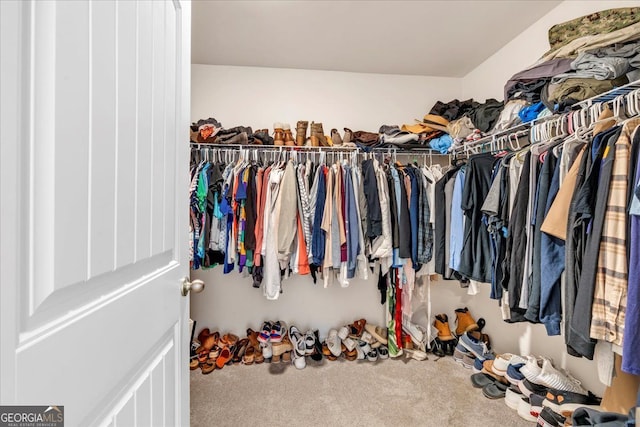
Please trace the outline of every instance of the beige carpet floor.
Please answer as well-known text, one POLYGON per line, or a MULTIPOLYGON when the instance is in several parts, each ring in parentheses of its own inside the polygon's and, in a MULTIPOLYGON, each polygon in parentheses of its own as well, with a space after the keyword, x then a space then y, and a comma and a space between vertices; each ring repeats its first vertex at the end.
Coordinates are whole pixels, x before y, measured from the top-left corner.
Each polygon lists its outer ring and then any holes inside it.
POLYGON ((290 364, 232 365, 203 376, 199 370, 191 372, 191 426, 253 426, 258 427, 281 426, 370 426, 478 426, 535 426, 519 418, 518 414, 506 406, 503 399, 491 400, 484 397, 481 390, 472 387, 469 378, 472 373, 448 357, 436 360, 432 354, 427 361, 421 362, 407 359, 370 362, 327 361, 317 362, 308 359, 307 368, 300 371, 290 364))

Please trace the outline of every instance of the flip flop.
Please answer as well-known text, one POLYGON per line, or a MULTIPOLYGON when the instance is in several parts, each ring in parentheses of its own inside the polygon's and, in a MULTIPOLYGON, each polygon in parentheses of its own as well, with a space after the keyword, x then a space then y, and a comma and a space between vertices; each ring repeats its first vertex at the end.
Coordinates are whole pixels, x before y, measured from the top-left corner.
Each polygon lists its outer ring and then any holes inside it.
POLYGON ((224 347, 220 353, 220 354, 216 360, 215 365, 218 369, 222 369, 226 363, 230 361, 232 357, 232 353, 230 349, 231 348, 226 347, 225 348, 224 347))
POLYGON ((483 388, 488 385, 496 382, 496 380, 492 377, 491 376, 484 373, 479 373, 475 374, 472 374, 470 377, 473 387, 478 388, 483 388))
POLYGON ((356 339, 359 338, 362 334, 363 331, 366 324, 366 320, 364 319, 359 319, 349 326, 349 333, 348 337, 356 339))
POLYGON ((503 384, 498 382, 493 383, 489 384, 482 388, 483 395, 490 399, 497 399, 504 398, 506 394, 507 386, 503 384))

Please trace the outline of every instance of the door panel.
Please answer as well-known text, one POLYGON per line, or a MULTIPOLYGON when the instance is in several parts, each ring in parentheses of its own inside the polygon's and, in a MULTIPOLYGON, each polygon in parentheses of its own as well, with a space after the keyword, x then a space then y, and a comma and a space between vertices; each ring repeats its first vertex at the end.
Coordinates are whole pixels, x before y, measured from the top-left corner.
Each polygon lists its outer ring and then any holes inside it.
POLYGON ((189 78, 190 4, 178 1, 115 1, 1 1, 2 69, 2 161, 1 202, 2 210, 1 329, 3 344, 0 353, 0 404, 65 404, 66 425, 180 425, 188 422, 188 299, 180 296, 180 279, 188 275, 186 198, 183 194, 188 185, 188 152, 187 139, 189 78))

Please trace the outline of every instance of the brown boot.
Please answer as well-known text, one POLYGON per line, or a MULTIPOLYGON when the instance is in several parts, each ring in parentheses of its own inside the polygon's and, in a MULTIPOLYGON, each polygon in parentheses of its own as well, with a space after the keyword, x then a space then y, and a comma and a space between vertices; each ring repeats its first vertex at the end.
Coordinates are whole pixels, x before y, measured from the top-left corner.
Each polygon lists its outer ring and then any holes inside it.
POLYGON ((283 125, 280 123, 275 123, 274 126, 274 145, 279 146, 283 146, 284 144, 284 136, 283 125))
POLYGON ((323 130, 322 123, 317 123, 311 122, 311 145, 315 147, 324 146, 329 146, 325 139, 324 131, 323 130))
POLYGON ((465 332, 478 329, 478 325, 477 324, 471 315, 467 307, 458 309, 455 310, 456 316, 456 328, 455 332, 457 336, 461 336, 465 332))
POLYGON ((305 145, 307 136, 308 121, 299 121, 297 122, 296 131, 296 144, 297 146, 301 146, 305 145))
POLYGON ((445 314, 439 314, 435 316, 435 320, 433 324, 435 328, 436 328, 438 332, 437 337, 442 341, 449 341, 454 339, 449 326, 448 321, 448 316, 445 314))
POLYGON ((284 138, 284 145, 287 146, 295 146, 295 142, 292 133, 291 129, 289 124, 283 124, 284 138))
POLYGON ((343 142, 343 141, 337 129, 332 129, 331 132, 331 137, 333 144, 333 146, 342 146, 343 142))

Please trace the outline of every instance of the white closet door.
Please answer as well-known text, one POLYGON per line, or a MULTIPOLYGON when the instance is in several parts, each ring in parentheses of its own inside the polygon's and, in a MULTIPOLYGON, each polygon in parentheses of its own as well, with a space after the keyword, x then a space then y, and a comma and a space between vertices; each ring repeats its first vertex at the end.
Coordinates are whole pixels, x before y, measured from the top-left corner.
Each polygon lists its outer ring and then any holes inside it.
POLYGON ((0 330, 3 344, 0 353, 0 404, 64 405, 65 425, 92 425, 139 426, 187 425, 189 420, 188 347, 188 299, 180 294, 180 280, 188 274, 188 221, 187 217, 190 31, 190 3, 182 1, 4 1, 0 1, 1 37, 1 184, 0 330))

